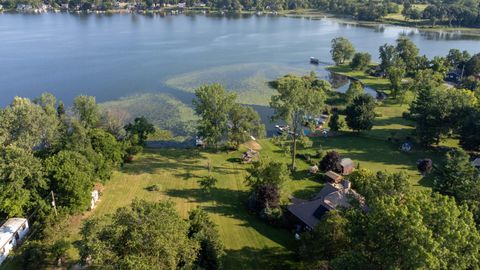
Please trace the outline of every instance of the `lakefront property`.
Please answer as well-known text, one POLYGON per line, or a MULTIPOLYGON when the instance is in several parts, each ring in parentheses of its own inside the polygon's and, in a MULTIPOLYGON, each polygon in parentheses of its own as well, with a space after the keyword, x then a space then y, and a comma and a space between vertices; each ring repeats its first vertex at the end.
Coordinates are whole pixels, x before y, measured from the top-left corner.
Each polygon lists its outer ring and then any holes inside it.
POLYGON ((0 269, 277 269, 308 270, 331 269, 479 269, 480 255, 480 23, 479 0, 461 1, 322 1, 138 1, 134 2, 81 0, 68 2, 0 1, 0 104, 0 269))

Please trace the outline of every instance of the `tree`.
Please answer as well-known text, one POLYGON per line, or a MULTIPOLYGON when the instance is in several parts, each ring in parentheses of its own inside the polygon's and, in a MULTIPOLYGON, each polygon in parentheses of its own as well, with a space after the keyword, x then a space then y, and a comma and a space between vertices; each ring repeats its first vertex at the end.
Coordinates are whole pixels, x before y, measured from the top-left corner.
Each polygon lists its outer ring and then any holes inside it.
POLYGON ((423 159, 418 162, 417 166, 418 172, 419 170, 422 175, 425 175, 431 172, 433 167, 433 163, 431 159, 423 159))
POLYGON ((364 53, 359 52, 354 54, 352 61, 350 64, 350 67, 355 70, 363 70, 366 68, 367 68, 371 61, 371 56, 370 54, 365 52, 366 53, 364 53))
POLYGON ((92 219, 87 221, 82 228, 81 233, 83 240, 83 246, 81 253, 83 259, 90 258, 94 267, 104 269, 174 269, 191 268, 197 256, 198 246, 197 240, 188 238, 189 224, 179 216, 175 209, 174 204, 170 201, 150 202, 135 200, 127 207, 119 208, 111 218, 92 219))
POLYGON ((95 165, 95 173, 98 178, 103 181, 109 180, 112 174, 113 170, 119 166, 123 162, 125 154, 122 144, 116 140, 114 136, 107 132, 102 129, 94 128, 89 131, 89 136, 91 143, 91 149, 94 151, 89 151, 90 148, 82 149, 82 153, 84 153, 91 162, 91 163, 95 165), (91 157, 88 156, 90 153, 91 157))
POLYGON ((346 121, 349 128, 358 132, 362 130, 370 130, 373 126, 373 122, 375 118, 375 100, 371 96, 367 94, 363 94, 354 98, 353 103, 347 106, 346 111, 346 121))
POLYGON ((321 171, 325 172, 329 171, 333 171, 338 173, 342 172, 341 161, 341 157, 339 153, 335 151, 330 151, 324 156, 320 162, 319 167, 321 171))
POLYGON ((332 58, 336 65, 342 64, 346 61, 351 59, 355 51, 353 46, 351 42, 347 39, 343 37, 338 37, 331 40, 331 48, 330 52, 332 56, 332 58))
POLYGON ((387 76, 390 82, 392 93, 394 98, 396 99, 398 95, 402 88, 402 80, 405 74, 405 69, 401 68, 403 67, 392 66, 387 69, 387 76))
POLYGON ((465 68, 465 72, 467 76, 474 75, 478 75, 480 72, 480 53, 473 55, 466 63, 465 68))
POLYGON ((339 117, 339 115, 337 111, 335 111, 331 117, 329 121, 329 126, 332 131, 336 132, 340 130, 344 127, 344 122, 339 117))
POLYGON ((460 149, 456 149, 449 151, 446 155, 446 161, 444 167, 436 167, 434 174, 434 190, 435 190, 445 195, 453 196, 458 202, 473 199, 480 202, 480 177, 478 172, 471 164, 467 153, 460 149))
MULTIPOLYGON (((365 212, 356 209, 346 213, 349 243, 345 251, 331 261, 331 268, 336 269, 467 269, 476 268, 478 264, 478 253, 480 249, 480 236, 473 221, 471 213, 463 207, 457 205, 455 201, 437 193, 419 192, 411 192, 406 194, 382 197, 378 200, 369 203, 369 210, 365 212)), ((323 243, 318 241, 319 246, 323 243)))
POLYGON ((385 44, 379 47, 379 56, 381 60, 380 67, 382 71, 386 72, 389 67, 393 66, 394 62, 398 55, 394 45, 385 44))
POLYGON ((243 106, 235 103, 229 113, 229 118, 230 126, 228 129, 228 138, 236 150, 241 144, 251 140, 251 136, 258 138, 263 138, 266 132, 264 126, 258 113, 251 107, 243 106))
POLYGON ((463 68, 466 63, 471 57, 468 51, 463 51, 463 52, 457 49, 450 49, 448 54, 446 58, 447 64, 449 66, 453 68, 463 68))
POLYGON ((258 161, 253 162, 251 167, 247 169, 248 175, 245 181, 248 186, 254 190, 263 185, 270 184, 280 187, 289 179, 289 172, 287 166, 283 163, 278 161, 274 161, 267 159, 261 159, 258 161))
POLYGON ((34 157, 33 152, 14 146, 0 147, 0 218, 19 216, 24 216, 33 207, 37 206, 35 199, 41 198, 42 192, 47 188, 47 184, 43 176, 43 172, 41 162, 38 158, 34 157))
POLYGON ((397 44, 396 48, 398 55, 403 61, 406 65, 406 69, 412 72, 416 70, 417 70, 416 65, 416 60, 419 51, 415 44, 409 39, 405 37, 401 37, 396 40, 397 44))
POLYGON ((349 249, 348 224, 348 220, 342 215, 343 214, 335 209, 324 214, 317 226, 310 231, 303 233, 302 236, 298 252, 301 259, 306 263, 307 269, 318 269, 314 267, 320 262, 331 260, 339 256, 349 249))
POLYGON ((365 93, 364 87, 363 86, 359 81, 353 80, 352 80, 349 86, 349 87, 345 93, 345 96, 347 104, 350 104, 354 99, 356 97, 365 93))
POLYGON ((211 144, 217 149, 220 142, 226 135, 228 128, 228 114, 234 105, 236 97, 235 93, 227 93, 221 84, 204 85, 194 91, 196 97, 193 102, 196 114, 201 117, 198 123, 198 133, 207 143, 211 144))
POLYGON ((88 128, 95 127, 98 123, 100 119, 100 115, 98 106, 96 103, 95 97, 91 96, 82 95, 75 97, 73 104, 73 111, 77 117, 84 126, 88 128))
POLYGON ((211 220, 206 212, 198 208, 189 212, 189 218, 188 216, 189 226, 188 235, 190 239, 193 239, 199 243, 199 247, 198 254, 195 260, 194 264, 201 269, 211 269, 213 270, 222 269, 222 263, 221 258, 225 253, 223 244, 219 237, 217 225, 211 220))
POLYGON ((138 117, 134 119, 134 123, 130 123, 125 126, 125 129, 127 133, 127 135, 130 139, 135 138, 133 137, 138 138, 138 144, 140 145, 144 145, 146 140, 147 140, 149 134, 153 134, 155 131, 154 125, 150 123, 146 118, 142 116, 143 117, 138 117))
POLYGON ((443 136, 447 135, 451 132, 459 129, 463 121, 467 116, 469 111, 477 101, 472 91, 458 90, 453 91, 442 87, 435 88, 430 85, 425 88, 419 89, 416 99, 411 103, 410 112, 416 123, 416 133, 421 143, 427 146, 434 143, 438 144, 443 136))
POLYGON ((463 121, 460 132, 460 144, 464 149, 472 151, 480 151, 480 111, 473 109, 467 114, 467 118, 463 121))
POLYGON ((204 192, 209 193, 215 186, 218 181, 217 179, 211 176, 208 176, 203 178, 198 181, 200 186, 204 192))
POLYGON ((77 212, 87 208, 91 199, 91 193, 93 185, 93 173, 94 166, 82 155, 76 152, 64 150, 50 157, 45 160, 45 165, 46 176, 50 182, 50 186, 56 195, 56 203, 57 207, 64 207, 72 212, 77 212))
POLYGON ((47 147, 54 143, 58 129, 58 122, 55 115, 47 115, 43 108, 39 105, 32 103, 28 98, 23 98, 15 97, 12 103, 0 112, 0 144, 4 146, 13 145, 29 150, 33 149, 34 147, 41 148, 47 147))
POLYGON ((305 118, 311 116, 316 115, 322 112, 325 98, 325 93, 329 88, 329 84, 325 82, 312 81, 307 78, 302 78, 292 75, 287 75, 276 81, 276 90, 278 94, 272 96, 271 99, 270 105, 274 110, 274 114, 273 119, 282 119, 288 123, 291 127, 292 145, 292 155, 291 170, 295 169, 296 165, 295 163, 296 153, 297 141, 301 128, 305 121, 305 118))
POLYGON ((390 173, 382 171, 374 172, 364 169, 354 170, 348 177, 351 182, 354 189, 360 194, 365 197, 366 201, 369 203, 374 200, 386 196, 391 196, 404 194, 408 192, 410 187, 409 183, 410 179, 408 175, 404 172, 390 173))

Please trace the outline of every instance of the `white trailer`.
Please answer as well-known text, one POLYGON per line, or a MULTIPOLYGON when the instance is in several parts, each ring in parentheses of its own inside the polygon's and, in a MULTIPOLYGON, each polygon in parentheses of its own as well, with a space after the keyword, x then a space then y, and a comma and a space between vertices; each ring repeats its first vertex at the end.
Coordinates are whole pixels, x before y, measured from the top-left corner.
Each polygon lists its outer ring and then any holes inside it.
POLYGON ((27 219, 23 218, 9 218, 0 228, 0 266, 4 262, 8 255, 12 250, 14 248, 21 243, 21 242, 26 236, 28 232, 29 228, 27 219))

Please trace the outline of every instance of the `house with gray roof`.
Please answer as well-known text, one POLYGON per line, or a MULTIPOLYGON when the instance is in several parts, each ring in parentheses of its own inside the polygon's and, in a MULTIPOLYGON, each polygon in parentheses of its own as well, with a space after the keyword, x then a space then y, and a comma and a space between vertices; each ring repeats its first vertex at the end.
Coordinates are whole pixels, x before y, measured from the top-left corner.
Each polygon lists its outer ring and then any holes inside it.
POLYGON ((309 230, 313 229, 319 222, 324 214, 329 211, 339 208, 347 208, 351 207, 350 203, 352 199, 357 200, 361 206, 365 206, 364 198, 351 188, 351 183, 347 180, 343 180, 339 183, 331 182, 327 182, 321 191, 311 200, 301 200, 294 198, 292 200, 292 204, 288 207, 288 211, 293 218, 295 224, 299 227, 309 230))

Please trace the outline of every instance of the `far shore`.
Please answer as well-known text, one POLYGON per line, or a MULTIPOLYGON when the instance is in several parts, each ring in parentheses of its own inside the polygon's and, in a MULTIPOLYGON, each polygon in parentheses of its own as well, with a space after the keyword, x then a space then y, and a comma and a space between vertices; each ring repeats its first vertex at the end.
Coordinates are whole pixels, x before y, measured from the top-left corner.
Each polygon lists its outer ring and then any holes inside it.
MULTIPOLYGON (((314 20, 327 19, 335 20, 343 23, 362 26, 371 27, 386 25, 412 28, 424 31, 458 34, 480 37, 480 28, 456 27, 451 27, 444 25, 438 25, 434 26, 421 22, 394 20, 385 18, 380 21, 360 21, 347 16, 327 13, 313 9, 305 9, 274 11, 231 11, 202 7, 179 8, 177 7, 167 7, 165 8, 150 10, 139 10, 117 9, 102 11, 61 11, 57 10, 53 11, 48 11, 48 13, 66 12, 74 14, 82 14, 86 13, 99 14, 124 14, 128 13, 143 14, 163 14, 167 15, 190 14, 230 15, 262 15, 281 16, 295 18, 306 18, 314 20)), ((8 13, 12 14, 19 13, 14 10, 0 10, 0 13, 8 13)))

